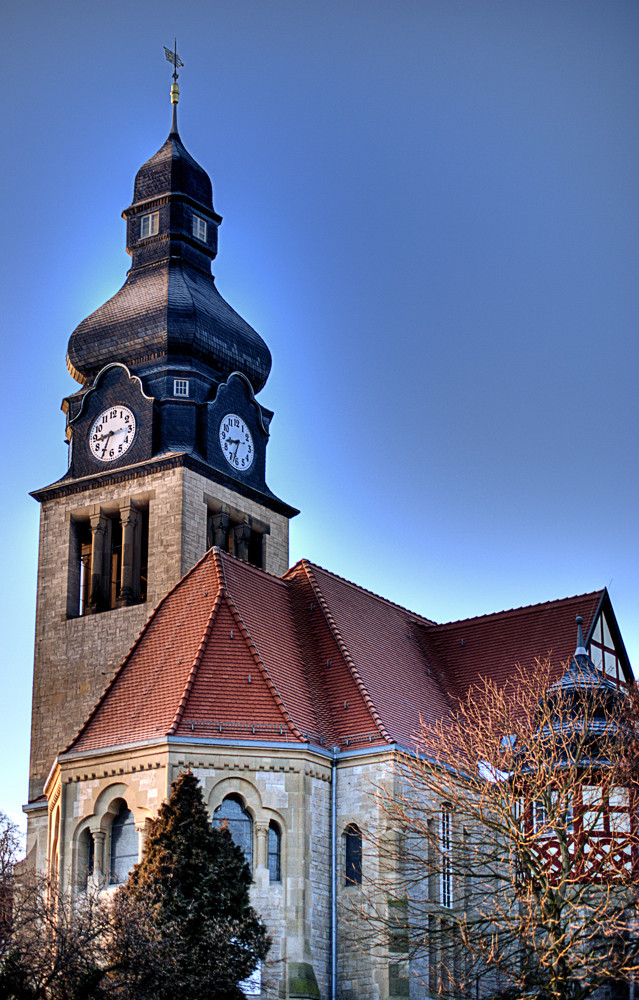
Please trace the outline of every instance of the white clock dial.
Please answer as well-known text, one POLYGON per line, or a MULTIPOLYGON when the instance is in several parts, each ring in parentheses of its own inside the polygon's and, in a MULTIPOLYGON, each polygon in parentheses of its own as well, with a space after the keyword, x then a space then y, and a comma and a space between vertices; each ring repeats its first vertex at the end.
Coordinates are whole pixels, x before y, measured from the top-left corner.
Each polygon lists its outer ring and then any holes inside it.
POLYGON ((229 464, 235 469, 241 471, 246 471, 251 467, 254 456, 254 448, 253 439, 250 431, 243 419, 235 414, 230 413, 223 418, 220 425, 219 434, 220 445, 224 456, 229 464))
POLYGON ((128 451, 132 444, 136 433, 136 421, 134 413, 126 406, 116 404, 105 409, 95 420, 91 428, 89 440, 89 445, 91 453, 97 460, 105 463, 112 462, 120 458, 128 451))

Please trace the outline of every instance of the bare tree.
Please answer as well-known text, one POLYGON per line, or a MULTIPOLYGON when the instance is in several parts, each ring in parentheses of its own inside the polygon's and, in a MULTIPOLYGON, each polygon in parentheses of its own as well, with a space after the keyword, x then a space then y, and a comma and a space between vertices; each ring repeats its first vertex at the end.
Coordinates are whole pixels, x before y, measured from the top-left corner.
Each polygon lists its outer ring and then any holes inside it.
POLYGON ((558 681, 549 663, 538 663, 534 671, 518 670, 503 687, 485 679, 445 718, 432 725, 422 724, 413 753, 399 753, 393 782, 377 790, 387 829, 377 842, 380 875, 369 881, 367 905, 358 914, 391 960, 422 971, 428 993, 453 997, 534 997, 546 1000, 582 1000, 593 995, 629 997, 639 965, 639 946, 634 928, 638 870, 637 833, 638 782, 635 693, 622 691, 596 671, 584 651, 580 650, 558 681))
POLYGON ((101 1000, 109 994, 107 979, 112 965, 108 949, 111 921, 110 908, 106 902, 89 893, 75 899, 58 891, 57 884, 31 872, 17 877, 12 887, 11 919, 7 931, 0 939, 0 997, 4 1000, 101 1000))

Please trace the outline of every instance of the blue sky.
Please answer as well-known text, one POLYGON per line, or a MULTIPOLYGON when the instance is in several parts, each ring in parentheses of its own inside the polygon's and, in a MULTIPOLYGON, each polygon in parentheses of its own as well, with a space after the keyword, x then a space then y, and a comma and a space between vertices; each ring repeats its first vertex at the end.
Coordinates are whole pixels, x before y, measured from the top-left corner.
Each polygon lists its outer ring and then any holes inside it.
POLYGON ((639 6, 614 0, 197 0, 177 6, 164 0, 24 2, 5 13, 5 140, 0 172, 4 195, 2 420, 4 427, 2 548, 5 562, 2 752, 0 806, 17 818, 26 795, 38 508, 27 492, 60 478, 67 466, 60 401, 74 387, 63 362, 70 332, 122 284, 127 267, 121 211, 130 201, 134 174, 168 134, 170 69, 161 49, 177 35, 182 59, 180 129, 185 145, 213 177, 215 207, 224 217, 214 271, 221 294, 263 335, 273 354, 273 372, 259 399, 275 411, 266 463, 270 488, 302 511, 291 527, 291 558, 303 556, 441 622, 608 586, 632 661, 639 663, 638 476, 639 158, 639 6))

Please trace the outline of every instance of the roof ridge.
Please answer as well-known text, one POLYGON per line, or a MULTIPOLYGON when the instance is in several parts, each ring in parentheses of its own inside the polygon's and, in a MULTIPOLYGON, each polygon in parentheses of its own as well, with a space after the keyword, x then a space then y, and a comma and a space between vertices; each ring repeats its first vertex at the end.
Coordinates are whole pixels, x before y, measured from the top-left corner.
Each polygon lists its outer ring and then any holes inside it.
POLYGON ((365 703, 381 735, 389 742, 395 742, 390 736, 386 730, 363 681, 352 659, 335 621, 332 615, 319 585, 312 571, 312 565, 308 560, 303 560, 305 572, 326 619, 328 625, 365 703))
POLYGON ((285 577, 290 571, 290 567, 284 574, 279 575, 241 559, 234 554, 222 549, 217 546, 212 547, 217 549, 221 555, 223 564, 225 560, 231 560, 246 569, 256 574, 265 576, 284 585, 287 583, 285 577))
POLYGON ((144 623, 136 638, 116 670, 84 722, 62 752, 67 752, 87 728, 118 678, 124 670, 151 623, 159 613, 165 603, 183 581, 200 567, 209 555, 210 548, 174 585, 160 600, 144 623))
POLYGON ((301 742, 308 742, 297 727, 288 711, 284 702, 278 691, 276 686, 238 610, 231 594, 224 584, 220 589, 220 595, 225 597, 232 614, 236 621, 254 660, 264 679, 288 727, 301 742))
POLYGON ((405 613, 425 624, 432 626, 437 625, 437 623, 423 615, 362 586, 319 565, 304 557, 303 557, 291 567, 283 575, 282 579, 286 579, 291 574, 299 568, 303 569, 307 566, 317 569, 331 577, 357 590, 405 613))
POLYGON ((483 619, 495 618, 501 615, 515 615, 555 604, 559 604, 580 599, 587 599, 597 597, 601 598, 606 590, 605 587, 598 590, 540 602, 520 606, 482 614, 462 619, 439 623, 430 622, 429 624, 438 630, 451 626, 460 625, 466 623, 479 621, 483 619))
POLYGON ((203 654, 207 646, 217 612, 223 599, 224 587, 218 587, 218 591, 192 665, 177 709, 167 735, 174 735, 181 720, 197 675, 203 654))

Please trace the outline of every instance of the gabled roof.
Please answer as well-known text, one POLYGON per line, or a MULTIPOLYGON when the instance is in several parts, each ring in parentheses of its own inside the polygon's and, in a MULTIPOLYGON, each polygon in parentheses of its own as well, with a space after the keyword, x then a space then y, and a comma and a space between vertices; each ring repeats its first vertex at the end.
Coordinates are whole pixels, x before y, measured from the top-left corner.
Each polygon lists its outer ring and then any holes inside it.
POLYGON ((447 670, 453 669, 459 692, 465 691, 484 676, 492 678, 499 684, 506 682, 517 664, 526 669, 533 669, 536 660, 549 658, 559 674, 571 658, 575 648, 576 634, 576 615, 582 615, 588 635, 606 591, 602 590, 585 594, 438 625, 428 630, 429 637, 447 670))
POLYGON ((214 548, 209 551, 160 603, 82 729, 67 751, 87 752, 174 735, 229 740, 284 741, 347 749, 398 743, 410 747, 422 717, 431 722, 445 714, 481 675, 504 682, 517 664, 532 668, 536 657, 551 656, 559 672, 574 651, 576 613, 582 616, 588 631, 607 593, 602 591, 457 622, 438 625, 302 559, 281 578, 274 577, 214 548))

